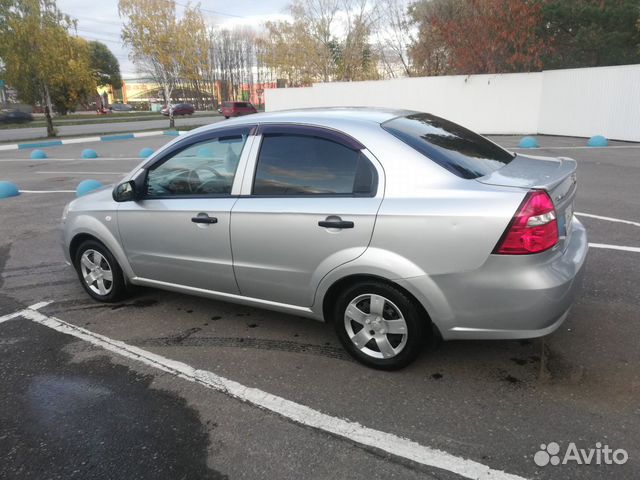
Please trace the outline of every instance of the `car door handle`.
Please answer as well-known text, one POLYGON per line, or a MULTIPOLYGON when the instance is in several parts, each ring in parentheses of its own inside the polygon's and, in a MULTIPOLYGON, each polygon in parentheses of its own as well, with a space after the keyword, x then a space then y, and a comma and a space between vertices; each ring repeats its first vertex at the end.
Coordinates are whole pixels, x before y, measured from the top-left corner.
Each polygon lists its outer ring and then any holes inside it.
POLYGON ((324 221, 319 221, 318 224, 320 227, 329 228, 343 229, 354 228, 354 221, 330 220, 330 221, 326 220, 324 221))
POLYGON ((191 221, 195 223, 202 224, 216 224, 219 220, 215 217, 210 217, 207 215, 200 215, 191 218, 191 221))

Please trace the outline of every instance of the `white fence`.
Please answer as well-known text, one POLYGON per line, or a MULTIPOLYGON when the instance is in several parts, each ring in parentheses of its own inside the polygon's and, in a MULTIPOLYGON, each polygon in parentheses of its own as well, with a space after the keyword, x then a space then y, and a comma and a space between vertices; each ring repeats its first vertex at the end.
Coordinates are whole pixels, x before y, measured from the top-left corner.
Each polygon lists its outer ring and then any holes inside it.
POLYGON ((640 65, 619 66, 548 71, 530 73, 427 77, 416 77, 377 81, 319 83, 310 87, 265 90, 266 106, 267 111, 307 107, 346 106, 370 106, 404 108, 429 112, 449 119, 485 134, 547 134, 588 137, 599 134, 611 139, 640 141, 640 65))

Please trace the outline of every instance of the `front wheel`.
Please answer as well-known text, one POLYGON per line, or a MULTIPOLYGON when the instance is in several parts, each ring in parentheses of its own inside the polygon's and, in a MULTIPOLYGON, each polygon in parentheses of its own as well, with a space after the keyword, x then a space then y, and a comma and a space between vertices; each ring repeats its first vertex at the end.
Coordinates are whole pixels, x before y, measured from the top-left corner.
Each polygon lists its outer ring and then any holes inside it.
POLYGON ((424 343, 424 333, 428 320, 420 307, 401 290, 384 282, 373 281, 354 285, 346 289, 338 299, 335 309, 333 321, 337 336, 345 348, 355 359, 368 366, 379 369, 394 370, 402 368, 414 360, 420 352, 424 343))
POLYGON ((107 303, 116 302, 123 298, 126 293, 126 287, 122 270, 111 253, 102 243, 93 240, 89 240, 82 243, 78 249, 75 258, 75 266, 82 285, 86 292, 93 298, 98 301, 107 303))

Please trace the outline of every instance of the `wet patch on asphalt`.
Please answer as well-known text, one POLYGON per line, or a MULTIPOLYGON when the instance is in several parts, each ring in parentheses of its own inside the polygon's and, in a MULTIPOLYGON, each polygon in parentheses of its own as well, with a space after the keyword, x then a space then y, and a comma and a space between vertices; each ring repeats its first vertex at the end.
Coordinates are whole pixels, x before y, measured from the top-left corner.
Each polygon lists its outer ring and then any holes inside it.
POLYGON ((201 423, 197 411, 188 406, 183 398, 170 392, 149 388, 155 376, 139 374, 123 365, 112 363, 106 355, 77 363, 67 351, 67 346, 76 343, 72 338, 24 320, 13 320, 0 325, 1 336, 5 341, 0 347, 0 383, 12 387, 0 389, 0 478, 40 479, 45 478, 125 478, 148 479, 222 479, 227 477, 207 466, 209 435, 207 427, 201 423))
POLYGON ((104 305, 109 308, 110 306, 111 310, 115 310, 128 307, 135 308, 145 308, 156 305, 159 301, 155 299, 137 299, 132 302, 114 305, 104 305))
POLYGON ((355 361, 339 346, 318 345, 291 341, 240 337, 191 337, 191 335, 200 329, 196 327, 174 336, 130 341, 133 345, 151 347, 168 347, 172 346, 191 347, 217 347, 246 348, 308 354, 322 356, 351 362, 355 361))
POLYGON ((52 308, 48 308, 48 313, 53 315, 53 314, 76 311, 99 309, 118 310, 124 308, 130 308, 139 309, 153 306, 159 303, 158 300, 149 298, 140 298, 128 303, 112 304, 93 301, 88 296, 82 299, 76 299, 56 301, 52 308))
POLYGON ((545 380, 551 383, 560 383, 576 385, 582 383, 585 378, 585 366, 572 363, 560 352, 552 348, 545 342, 543 355, 544 363, 544 376, 545 380))
POLYGON ((22 268, 18 267, 10 268, 6 268, 4 276, 6 278, 16 278, 34 275, 55 274, 67 271, 72 272, 71 267, 64 263, 56 262, 58 263, 45 263, 38 265, 30 266, 22 268))
POLYGON ((78 282, 77 278, 74 274, 73 278, 59 280, 55 280, 44 282, 33 283, 21 285, 17 285, 9 287, 5 287, 5 290, 10 291, 18 291, 38 288, 49 287, 74 284, 78 282))
POLYGON ((3 292, 3 288, 5 280, 5 268, 10 256, 11 244, 7 244, 0 246, 0 315, 12 313, 23 308, 22 304, 3 292))
POLYGON ((173 336, 167 337, 167 342, 173 345, 182 345, 184 341, 188 339, 192 335, 202 330, 200 327, 194 327, 186 330, 178 334, 173 336))

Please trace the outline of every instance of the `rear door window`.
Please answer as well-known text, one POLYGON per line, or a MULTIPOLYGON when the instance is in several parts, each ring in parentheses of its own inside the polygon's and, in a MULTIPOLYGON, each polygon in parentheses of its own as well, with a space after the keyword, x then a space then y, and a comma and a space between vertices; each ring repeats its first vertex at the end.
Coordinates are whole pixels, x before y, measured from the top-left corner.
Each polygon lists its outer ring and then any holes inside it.
POLYGON ((253 189, 253 195, 349 195, 370 196, 375 195, 377 177, 374 167, 362 153, 332 140, 308 135, 292 134, 264 134, 258 159, 253 189))
POLYGON ((427 113, 416 113, 401 117, 398 117, 383 123, 382 128, 441 166, 460 177, 468 179, 473 179, 487 175, 510 163, 516 156, 500 147, 486 138, 452 122, 427 113))

